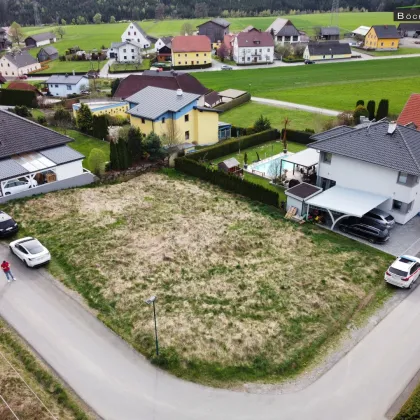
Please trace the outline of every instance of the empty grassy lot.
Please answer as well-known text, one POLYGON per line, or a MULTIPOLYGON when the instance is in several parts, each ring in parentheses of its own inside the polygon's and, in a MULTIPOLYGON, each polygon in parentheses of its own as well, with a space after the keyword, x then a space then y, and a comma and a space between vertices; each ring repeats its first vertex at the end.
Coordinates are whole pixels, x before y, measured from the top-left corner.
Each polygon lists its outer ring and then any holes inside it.
POLYGON ((53 256, 50 268, 53 274, 82 294, 104 322, 156 363, 175 374, 199 382, 223 386, 237 384, 243 381, 274 381, 296 373, 305 367, 326 340, 341 331, 356 312, 367 304, 390 294, 383 281, 383 273, 390 261, 389 256, 344 237, 308 225, 300 226, 283 220, 276 210, 227 193, 206 183, 185 178, 172 171, 167 174, 148 174, 124 183, 57 192, 46 196, 7 204, 4 209, 21 223, 22 235, 29 232, 40 239, 50 250, 53 256), (162 355, 154 359, 153 311, 143 300, 156 294, 159 335, 162 355))
POLYGON ((2 396, 18 417, 15 417, 2 400, 0 404, 0 420, 14 420, 18 418, 22 420, 51 420, 51 416, 25 384, 23 380, 29 385, 58 420, 87 420, 94 417, 89 417, 72 397, 49 371, 27 348, 20 338, 0 319, 0 388, 2 396))
POLYGON ((374 100, 378 101, 383 98, 390 99, 390 113, 400 113, 411 92, 419 92, 420 80, 420 58, 411 58, 352 62, 324 64, 308 66, 283 67, 257 70, 246 70, 226 72, 202 72, 194 74, 204 85, 218 91, 230 88, 246 90, 250 89, 253 96, 275 99, 339 110, 353 110, 358 99, 374 100))
POLYGON ((223 113, 219 119, 239 127, 250 127, 261 114, 270 120, 272 127, 280 129, 284 128, 284 121, 286 117, 290 120, 288 127, 294 130, 305 130, 306 128, 313 129, 317 132, 322 131, 324 123, 334 119, 334 117, 329 117, 324 115, 295 110, 286 109, 267 105, 260 104, 255 102, 250 102, 223 113))

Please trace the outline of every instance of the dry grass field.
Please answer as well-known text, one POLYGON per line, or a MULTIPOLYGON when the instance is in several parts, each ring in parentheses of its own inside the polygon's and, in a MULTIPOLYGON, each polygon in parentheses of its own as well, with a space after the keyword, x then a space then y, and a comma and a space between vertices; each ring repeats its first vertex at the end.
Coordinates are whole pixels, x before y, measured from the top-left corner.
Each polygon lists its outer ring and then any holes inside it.
POLYGON ((80 292, 93 308, 97 309, 102 320, 156 363, 178 375, 201 382, 215 384, 230 384, 251 380, 275 380, 296 373, 308 363, 325 340, 341 330, 368 298, 381 299, 392 293, 384 286, 383 273, 389 262, 389 256, 345 238, 308 225, 302 227, 283 220, 277 211, 224 192, 218 188, 202 182, 183 178, 174 172, 166 174, 148 174, 124 183, 60 192, 34 199, 9 204, 6 209, 23 227, 22 234, 36 235, 50 250, 54 258, 49 269, 64 282, 80 292), (151 308, 143 302, 151 295, 157 295, 158 326, 162 357, 154 358, 153 318, 151 308))
MULTIPOLYGON (((24 382, 25 381, 58 420, 88 420, 90 417, 82 411, 52 375, 48 372, 48 368, 42 365, 32 354, 15 334, 4 322, 0 320, 0 393, 9 406, 20 420, 51 420, 51 416, 24 382)), ((5 404, 0 399, 0 420, 16 420, 15 416, 5 404)))

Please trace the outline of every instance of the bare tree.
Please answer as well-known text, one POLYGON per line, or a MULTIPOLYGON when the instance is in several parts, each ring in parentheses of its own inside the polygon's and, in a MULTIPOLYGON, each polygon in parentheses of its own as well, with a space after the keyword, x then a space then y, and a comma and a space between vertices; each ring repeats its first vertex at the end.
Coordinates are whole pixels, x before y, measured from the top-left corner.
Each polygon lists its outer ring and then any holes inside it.
POLYGON ((171 119, 169 119, 166 123, 166 128, 162 136, 161 135, 162 143, 163 145, 168 146, 168 147, 178 145, 181 141, 182 137, 181 133, 182 134, 175 121, 171 119))
POLYGON ((22 29, 21 24, 20 26, 17 22, 13 22, 10 27, 9 30, 9 34, 13 42, 17 43, 18 44, 22 42, 25 38, 25 35, 22 29))

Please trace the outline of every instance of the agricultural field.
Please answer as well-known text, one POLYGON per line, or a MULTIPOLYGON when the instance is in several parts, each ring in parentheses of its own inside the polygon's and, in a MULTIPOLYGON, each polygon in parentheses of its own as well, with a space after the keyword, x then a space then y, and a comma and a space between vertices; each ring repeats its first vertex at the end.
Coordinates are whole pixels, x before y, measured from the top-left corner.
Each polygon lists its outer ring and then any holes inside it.
POLYGON ((0 386, 1 394, 16 415, 16 418, 2 401, 0 405, 0 419, 5 420, 13 420, 17 418, 21 420, 48 420, 52 417, 26 385, 25 381, 57 419, 64 420, 87 420, 95 418, 88 416, 58 380, 52 374, 47 367, 43 365, 14 332, 0 318, 0 386))
POLYGON ((98 313, 99 318, 155 363, 177 375, 194 381, 221 386, 231 386, 247 381, 275 381, 300 372, 313 358, 326 340, 337 335, 366 303, 384 299, 392 293, 383 283, 383 273, 390 260, 389 256, 354 241, 308 224, 301 226, 285 221, 277 210, 225 192, 216 187, 198 180, 181 176, 174 169, 161 173, 150 173, 123 183, 62 191, 33 199, 8 203, 4 209, 21 223, 23 235, 29 232, 40 239, 54 255, 49 270, 58 278, 79 292, 98 313), (154 329, 151 309, 143 300, 156 294, 161 356, 154 357, 154 329))
POLYGON ((324 124, 328 121, 334 120, 334 117, 302 111, 286 109, 257 103, 255 102, 250 102, 225 112, 220 116, 220 120, 230 123, 235 126, 245 128, 251 126, 260 115, 267 117, 270 121, 273 128, 282 129, 284 125, 285 118, 289 118, 290 122, 288 127, 294 130, 305 130, 306 128, 315 130, 317 132, 323 131, 324 124))
POLYGON ((47 69, 37 72, 33 74, 34 76, 41 75, 45 73, 50 74, 55 72, 71 74, 73 71, 78 72, 87 72, 90 70, 100 70, 104 66, 107 61, 97 61, 93 62, 89 61, 68 61, 62 62, 58 60, 54 60, 47 63, 48 67, 47 69))
POLYGON ((400 113, 408 97, 414 92, 418 92, 420 88, 420 58, 412 58, 348 62, 302 66, 271 68, 258 71, 252 69, 248 70, 225 72, 201 72, 193 74, 206 86, 217 91, 232 88, 251 91, 252 96, 269 98, 316 106, 340 111, 354 109, 357 99, 372 100, 378 101, 385 98, 390 100, 390 113, 395 114, 400 113))

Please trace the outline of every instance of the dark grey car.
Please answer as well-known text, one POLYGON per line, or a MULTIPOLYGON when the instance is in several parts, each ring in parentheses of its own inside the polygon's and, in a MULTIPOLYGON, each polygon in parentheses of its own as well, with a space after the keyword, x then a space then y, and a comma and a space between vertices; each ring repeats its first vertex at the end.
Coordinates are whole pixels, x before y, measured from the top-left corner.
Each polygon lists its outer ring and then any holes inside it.
POLYGON ((372 210, 365 214, 362 218, 363 221, 368 222, 374 222, 383 226, 387 228, 387 229, 391 229, 395 224, 395 221, 393 216, 380 209, 372 209, 372 210))

